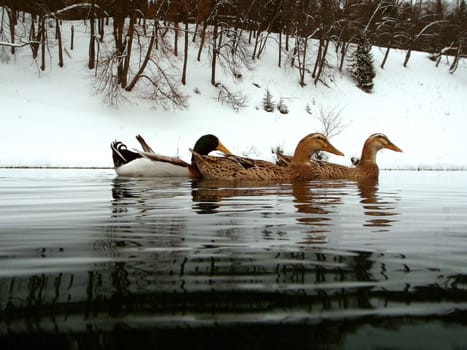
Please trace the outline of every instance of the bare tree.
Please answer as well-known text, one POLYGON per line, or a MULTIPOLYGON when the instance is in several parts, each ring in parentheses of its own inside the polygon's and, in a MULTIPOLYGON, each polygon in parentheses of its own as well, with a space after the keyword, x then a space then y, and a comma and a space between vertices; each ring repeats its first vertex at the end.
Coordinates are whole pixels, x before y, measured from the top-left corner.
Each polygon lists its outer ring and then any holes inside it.
POLYGON ((230 26, 228 20, 230 17, 224 14, 227 10, 226 6, 229 6, 230 2, 226 0, 220 0, 215 4, 210 17, 213 23, 213 29, 211 43, 211 85, 217 86, 216 75, 216 69, 218 64, 225 71, 230 73, 233 77, 238 77, 241 75, 240 71, 242 68, 253 69, 253 62, 251 58, 251 53, 247 41, 243 36, 239 36, 235 29, 230 26))
POLYGON ((318 12, 320 20, 319 29, 319 43, 318 52, 316 56, 315 67, 312 76, 314 79, 315 86, 321 80, 321 76, 327 64, 326 58, 328 50, 329 45, 333 37, 333 32, 336 26, 336 10, 331 1, 321 0, 319 6, 318 12))
MULTIPOLYGON (((137 41, 130 39, 137 31, 138 25, 135 14, 138 10, 134 7, 130 12, 130 20, 127 26, 120 27, 126 38, 124 52, 117 50, 115 42, 104 42, 103 48, 99 62, 96 88, 104 97, 107 102, 113 105, 118 105, 121 99, 125 99, 124 91, 132 91, 137 90, 140 96, 150 100, 156 105, 166 108, 187 108, 187 98, 179 87, 178 70, 173 59, 173 48, 165 35, 169 28, 160 25, 156 17, 151 21, 153 25, 151 33, 145 36, 140 34, 137 41), (128 56, 132 54, 133 60, 128 56), (122 80, 120 74, 124 75, 122 80), (135 56, 139 53, 140 57, 135 56), (134 47, 139 49, 130 49, 134 47), (135 89, 138 85, 139 89, 135 89)), ((160 13, 156 11, 155 17, 160 13)))
POLYGON ((343 0, 343 2, 336 12, 337 19, 335 25, 335 32, 336 52, 339 59, 339 63, 338 68, 340 72, 342 72, 346 57, 349 46, 354 39, 356 35, 359 31, 360 25, 355 19, 352 12, 353 4, 351 0, 343 0))
POLYGON ((346 126, 343 121, 341 116, 342 110, 337 108, 338 107, 327 108, 323 106, 319 106, 319 113, 316 118, 317 118, 321 125, 321 130, 319 131, 327 137, 330 138, 334 137, 338 135, 344 130, 346 126))
POLYGON ((432 36, 434 31, 436 31, 440 26, 444 24, 444 20, 436 20, 435 16, 431 13, 426 14, 423 5, 423 1, 419 0, 414 4, 402 4, 400 12, 399 23, 400 30, 398 32, 394 37, 399 40, 399 46, 406 49, 406 55, 403 63, 403 67, 407 67, 412 51, 417 48, 417 45, 421 45, 423 40, 432 36))
POLYGON ((217 87, 219 91, 218 96, 218 101, 222 103, 230 105, 235 111, 238 111, 239 109, 247 106, 247 99, 245 95, 240 92, 235 92, 231 91, 223 84, 219 83, 216 87, 217 87))
POLYGON ((398 11, 398 0, 393 0, 388 3, 386 10, 380 21, 376 23, 375 35, 378 39, 378 43, 382 46, 386 46, 385 54, 380 67, 383 69, 388 58, 390 51, 394 44, 395 40, 394 38, 397 32, 399 26, 398 11))
POLYGON ((464 0, 460 0, 452 16, 453 39, 451 46, 451 50, 454 54, 454 59, 452 63, 449 68, 449 72, 453 73, 457 70, 459 62, 461 57, 465 57, 467 50, 467 6, 464 0))
MULTIPOLYGON (((316 117, 320 123, 321 127, 320 132, 330 139, 340 134, 344 130, 346 126, 343 122, 341 115, 342 109, 338 109, 337 107, 327 108, 321 105, 319 108, 319 113, 316 117)), ((319 152, 314 155, 315 159, 326 160, 328 155, 322 152, 319 152)))

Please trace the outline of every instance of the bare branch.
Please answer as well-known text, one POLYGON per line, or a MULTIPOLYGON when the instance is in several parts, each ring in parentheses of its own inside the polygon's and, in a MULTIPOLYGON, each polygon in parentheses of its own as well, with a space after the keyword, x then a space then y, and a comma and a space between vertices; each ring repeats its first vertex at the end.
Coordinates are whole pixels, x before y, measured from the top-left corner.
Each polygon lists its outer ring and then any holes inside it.
POLYGON ((326 137, 331 138, 338 135, 345 129, 346 125, 343 123, 341 115, 342 109, 338 109, 335 107, 328 109, 320 105, 319 111, 319 115, 316 117, 321 124, 321 131, 326 137))
POLYGON ((20 43, 2 42, 0 40, 0 46, 5 46, 18 48, 30 45, 37 45, 41 43, 38 41, 23 41, 20 43))
POLYGON ((240 92, 232 92, 224 85, 220 83, 215 86, 219 89, 218 100, 220 102, 229 104, 235 111, 238 111, 239 109, 247 106, 247 97, 240 92))

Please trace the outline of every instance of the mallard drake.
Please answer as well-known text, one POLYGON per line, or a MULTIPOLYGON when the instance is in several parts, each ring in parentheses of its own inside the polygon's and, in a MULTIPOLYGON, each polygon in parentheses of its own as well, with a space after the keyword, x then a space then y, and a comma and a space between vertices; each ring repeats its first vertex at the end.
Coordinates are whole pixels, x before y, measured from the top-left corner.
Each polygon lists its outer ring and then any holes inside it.
POLYGON ((238 180, 253 180, 272 181, 283 180, 304 179, 308 180, 317 178, 315 161, 310 159, 313 153, 320 151, 325 151, 339 155, 344 155, 332 145, 325 136, 319 133, 313 133, 306 136, 298 143, 292 160, 288 166, 283 167, 271 162, 227 155, 222 157, 218 157, 202 155, 195 151, 190 149, 194 157, 193 161, 204 178, 211 179, 238 180))
MULTIPOLYGON (((200 178, 201 176, 195 164, 186 162, 176 157, 165 156, 155 153, 152 149, 140 135, 136 136, 144 151, 133 150, 129 150, 126 145, 119 141, 114 141, 111 145, 113 162, 117 174, 121 176, 150 177, 166 177, 170 176, 177 177, 185 177, 200 178)), ((207 134, 199 138, 193 147, 199 154, 206 155, 213 151, 217 150, 229 155, 231 152, 221 143, 217 137, 211 134, 207 134)))
POLYGON ((360 159, 354 163, 356 167, 348 167, 341 165, 325 162, 318 162, 322 170, 323 178, 328 179, 344 179, 360 181, 367 180, 377 180, 379 176, 379 168, 376 162, 376 156, 378 151, 385 148, 397 152, 402 152, 402 150, 390 141, 388 137, 381 133, 376 133, 369 136, 365 142, 362 151, 360 159))

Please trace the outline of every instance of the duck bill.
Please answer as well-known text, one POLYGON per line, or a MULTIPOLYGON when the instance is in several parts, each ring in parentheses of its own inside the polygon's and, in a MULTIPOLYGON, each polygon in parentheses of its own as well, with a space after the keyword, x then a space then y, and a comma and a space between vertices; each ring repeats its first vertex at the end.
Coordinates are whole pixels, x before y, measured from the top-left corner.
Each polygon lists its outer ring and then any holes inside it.
POLYGON ((325 149, 324 150, 324 151, 335 154, 336 155, 340 156, 344 156, 344 153, 335 148, 333 145, 329 143, 325 149))
POLYGON ((217 150, 224 153, 224 154, 231 155, 233 154, 220 142, 219 142, 218 146, 216 147, 216 151, 217 150))
POLYGON ((392 150, 396 152, 404 152, 401 149, 394 144, 390 142, 391 143, 389 143, 384 147, 391 150, 392 150))

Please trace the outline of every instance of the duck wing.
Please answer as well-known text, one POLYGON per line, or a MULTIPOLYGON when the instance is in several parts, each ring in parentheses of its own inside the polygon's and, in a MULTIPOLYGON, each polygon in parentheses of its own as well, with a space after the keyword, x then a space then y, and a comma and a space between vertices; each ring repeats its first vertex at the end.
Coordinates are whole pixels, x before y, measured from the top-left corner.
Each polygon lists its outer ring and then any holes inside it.
POLYGON ((175 157, 167 156, 155 153, 147 152, 140 152, 140 153, 143 157, 152 161, 163 162, 183 167, 188 167, 191 165, 179 158, 175 157))

